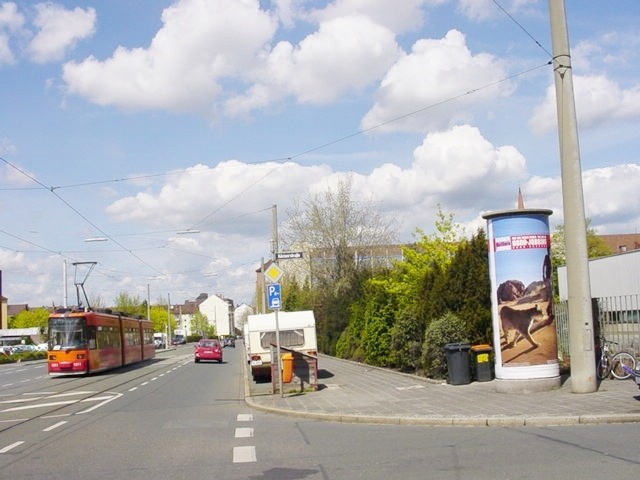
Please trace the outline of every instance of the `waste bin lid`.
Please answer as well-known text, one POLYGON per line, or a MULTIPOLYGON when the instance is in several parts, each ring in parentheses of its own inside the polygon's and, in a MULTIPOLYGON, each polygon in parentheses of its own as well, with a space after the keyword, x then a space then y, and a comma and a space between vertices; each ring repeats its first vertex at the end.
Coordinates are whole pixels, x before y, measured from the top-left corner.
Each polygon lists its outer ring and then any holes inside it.
POLYGON ((457 351, 462 350, 468 350, 471 346, 467 343, 448 343, 444 346, 445 350, 457 351))
POLYGON ((487 352, 492 351, 492 346, 487 344, 477 344, 479 345, 475 345, 471 346, 471 350, 475 352, 487 352))

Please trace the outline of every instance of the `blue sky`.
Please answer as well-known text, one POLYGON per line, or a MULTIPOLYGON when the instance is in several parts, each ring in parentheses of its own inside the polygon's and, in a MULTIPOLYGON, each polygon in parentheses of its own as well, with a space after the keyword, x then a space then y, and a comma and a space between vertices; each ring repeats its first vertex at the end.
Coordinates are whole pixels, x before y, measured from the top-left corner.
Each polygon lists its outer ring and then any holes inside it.
MULTIPOLYGON (((63 303, 63 262, 99 262, 85 284, 87 292, 109 306, 121 290, 143 298, 168 298, 177 304, 202 292, 223 294, 237 302, 253 302, 255 270, 270 254, 271 206, 275 204, 283 225, 293 201, 331 187, 348 175, 353 180, 354 198, 375 202, 382 214, 397 221, 399 241, 411 241, 416 227, 431 232, 439 204, 471 233, 484 224, 482 213, 515 207, 518 187, 522 189, 526 207, 553 209, 550 226, 563 222, 559 154, 555 112, 548 5, 547 0, 273 0, 135 0, 34 2, 0 0, 0 216, 0 268, 3 273, 2 293, 11 304, 49 305, 63 303), (198 235, 177 235, 188 227, 200 230, 198 235), (89 237, 108 237, 108 242, 85 243, 89 237)), ((586 215, 599 233, 637 233, 640 222, 638 202, 640 129, 640 1, 566 0, 580 141, 586 215)), ((75 303, 72 267, 68 267, 70 303, 75 303)))

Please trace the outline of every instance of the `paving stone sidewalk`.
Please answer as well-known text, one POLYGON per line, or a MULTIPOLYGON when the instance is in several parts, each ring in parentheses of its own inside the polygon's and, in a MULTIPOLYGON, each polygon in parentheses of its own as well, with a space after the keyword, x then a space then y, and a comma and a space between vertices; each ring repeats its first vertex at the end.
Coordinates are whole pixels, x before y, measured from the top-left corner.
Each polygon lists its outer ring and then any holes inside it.
POLYGON ((597 392, 585 394, 572 393, 569 378, 559 388, 550 391, 527 393, 496 393, 495 380, 464 385, 449 385, 414 376, 322 355, 319 359, 319 390, 297 394, 269 394, 270 389, 252 389, 250 375, 246 379, 246 403, 255 408, 281 414, 341 422, 432 425, 505 426, 585 424, 596 423, 640 422, 640 391, 632 380, 606 380, 600 383, 597 392))

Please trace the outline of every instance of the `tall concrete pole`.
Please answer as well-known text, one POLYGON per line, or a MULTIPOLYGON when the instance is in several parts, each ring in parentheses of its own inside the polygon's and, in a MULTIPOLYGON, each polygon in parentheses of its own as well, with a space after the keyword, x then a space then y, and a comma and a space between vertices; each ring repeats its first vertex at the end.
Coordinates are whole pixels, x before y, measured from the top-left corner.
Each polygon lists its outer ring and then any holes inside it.
POLYGON ((553 63, 556 93, 562 184, 568 293, 570 358, 571 364, 571 388, 574 393, 588 393, 595 392, 597 388, 594 346, 594 335, 586 235, 586 228, 577 125, 572 76, 572 71, 564 0, 549 0, 553 54, 553 63))

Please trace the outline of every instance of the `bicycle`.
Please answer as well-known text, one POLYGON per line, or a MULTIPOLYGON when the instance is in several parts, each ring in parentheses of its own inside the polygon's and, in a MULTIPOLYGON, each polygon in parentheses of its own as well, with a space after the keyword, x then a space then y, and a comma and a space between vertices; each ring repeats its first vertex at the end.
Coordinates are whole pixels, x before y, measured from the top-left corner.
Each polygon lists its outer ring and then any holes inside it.
POLYGON ((600 353, 600 357, 597 364, 597 375, 600 380, 607 378, 611 375, 615 378, 622 380, 630 378, 631 374, 622 366, 624 366, 633 371, 636 366, 636 361, 634 356, 629 353, 624 351, 618 352, 612 355, 608 345, 613 344, 617 345, 617 343, 606 339, 602 336, 600 344, 602 345, 600 353))

